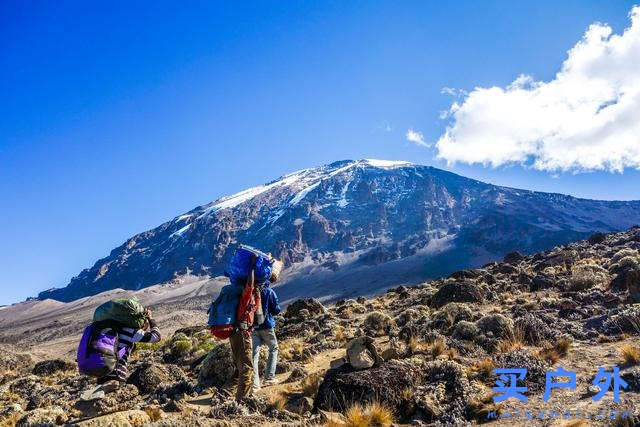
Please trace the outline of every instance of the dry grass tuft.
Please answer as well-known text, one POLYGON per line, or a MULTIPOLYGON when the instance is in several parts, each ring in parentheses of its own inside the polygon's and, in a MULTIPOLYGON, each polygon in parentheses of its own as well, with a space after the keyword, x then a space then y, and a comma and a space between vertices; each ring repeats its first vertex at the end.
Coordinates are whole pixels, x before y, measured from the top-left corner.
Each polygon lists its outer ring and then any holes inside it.
POLYGON ((470 369, 472 373, 476 373, 479 379, 484 382, 492 381, 493 370, 495 369, 495 364, 491 358, 486 358, 482 360, 473 364, 470 369))
POLYGON ((520 349, 524 346, 522 335, 518 331, 518 329, 515 330, 511 337, 505 338, 499 341, 497 347, 497 351, 501 353, 506 353, 520 349))
POLYGON ((444 354, 447 349, 447 347, 445 343, 442 339, 437 339, 430 344, 429 348, 429 352, 433 358, 436 358, 441 355, 444 354))
POLYGON ((493 394, 489 393, 479 398, 473 398, 466 408, 467 416, 479 423, 483 423, 491 420, 487 417, 491 413, 493 413, 499 418, 503 411, 503 407, 499 404, 495 404, 493 401, 493 394))
POLYGON ((303 359, 304 351, 305 346, 302 340, 296 338, 296 339, 285 340, 279 344, 279 355, 285 360, 299 360, 303 359))
POLYGON ((311 398, 315 398, 315 397, 324 377, 324 372, 316 372, 311 374, 304 379, 301 384, 301 392, 306 396, 311 398))
POLYGON ((373 426, 386 427, 390 426, 395 420, 392 411, 388 408, 382 405, 377 402, 373 402, 368 405, 365 410, 365 413, 369 421, 369 425, 373 426))
POLYGON ((567 337, 561 337, 555 342, 554 347, 560 356, 561 357, 566 357, 569 352, 573 343, 571 339, 567 337))
POLYGON ((358 404, 355 404, 348 409, 345 415, 346 417, 346 427, 369 427, 368 420, 362 406, 358 404))
POLYGON ((340 326, 336 328, 335 327, 333 338, 334 341, 340 343, 344 343, 347 341, 344 328, 340 326))
POLYGON ((152 422, 154 422, 164 418, 164 412, 159 407, 155 406, 149 406, 145 408, 144 407, 144 412, 148 415, 152 422))
POLYGON ((457 356, 458 358, 457 350, 454 348, 450 348, 446 351, 446 355, 449 361, 450 360, 456 360, 457 356))
POLYGON ((574 420, 564 424, 564 427, 584 427, 589 426, 589 423, 587 421, 583 420, 574 420))
POLYGON ((636 365, 640 363, 640 351, 637 347, 630 344, 626 344, 620 347, 620 354, 625 364, 630 365, 636 365))
POLYGON ((269 402, 271 407, 276 409, 280 411, 284 409, 285 408, 288 401, 288 395, 285 393, 281 392, 276 395, 271 397, 269 402))
POLYGON ((391 425, 396 421, 391 410, 377 402, 373 402, 364 407, 359 404, 356 404, 350 407, 345 414, 346 418, 346 422, 345 426, 350 427, 370 427, 374 426, 379 427, 387 427, 391 425))
POLYGON ((565 337, 561 337, 552 344, 550 343, 543 345, 541 349, 537 352, 536 356, 540 359, 545 361, 552 365, 558 362, 562 358, 566 357, 570 350, 572 345, 572 339, 565 337))

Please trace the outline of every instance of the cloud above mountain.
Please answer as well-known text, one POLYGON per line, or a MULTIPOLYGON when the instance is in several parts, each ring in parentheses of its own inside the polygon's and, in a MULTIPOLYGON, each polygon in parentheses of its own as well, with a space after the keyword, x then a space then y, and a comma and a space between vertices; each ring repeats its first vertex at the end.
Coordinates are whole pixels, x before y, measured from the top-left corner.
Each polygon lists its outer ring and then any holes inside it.
POLYGON ((413 130, 414 129, 408 129, 405 135, 407 141, 414 143, 420 146, 428 147, 431 145, 425 141, 422 132, 413 130))
POLYGON ((506 87, 477 87, 452 104, 444 116, 449 122, 445 131, 436 144, 438 157, 449 162, 477 163, 494 166, 517 163, 546 171, 584 171, 601 170, 621 172, 626 168, 640 169, 640 6, 635 6, 630 13, 631 25, 621 34, 615 34, 609 25, 598 23, 592 24, 578 43, 568 51, 568 56, 553 80, 547 82, 534 80, 530 75, 521 75, 506 87))

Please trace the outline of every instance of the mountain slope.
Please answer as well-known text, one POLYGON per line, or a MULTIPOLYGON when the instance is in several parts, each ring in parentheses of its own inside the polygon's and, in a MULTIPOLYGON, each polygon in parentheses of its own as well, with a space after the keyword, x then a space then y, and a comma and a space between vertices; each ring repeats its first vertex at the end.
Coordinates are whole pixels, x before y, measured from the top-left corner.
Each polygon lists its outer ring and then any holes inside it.
POLYGON ((370 293, 400 281, 410 283, 497 258, 512 250, 532 252, 582 238, 596 231, 611 231, 625 229, 640 222, 640 201, 616 202, 579 199, 569 196, 494 186, 431 167, 402 162, 374 160, 338 162, 289 174, 267 184, 252 188, 199 207, 153 229, 135 236, 71 280, 67 287, 41 292, 38 298, 68 301, 116 288, 137 289, 166 281, 183 274, 221 276, 230 253, 238 242, 257 246, 283 259, 288 268, 280 289, 284 295, 293 294, 299 286, 312 287, 320 297, 370 293))

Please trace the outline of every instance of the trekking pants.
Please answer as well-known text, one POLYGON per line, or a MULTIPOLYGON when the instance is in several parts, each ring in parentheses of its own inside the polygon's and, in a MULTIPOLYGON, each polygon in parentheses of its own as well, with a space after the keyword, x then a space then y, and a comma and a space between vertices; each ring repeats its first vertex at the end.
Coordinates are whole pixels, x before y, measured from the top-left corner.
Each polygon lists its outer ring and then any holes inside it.
POLYGON ((276 368, 278 356, 278 344, 274 328, 267 329, 255 329, 253 332, 253 384, 254 388, 260 387, 259 370, 260 346, 265 344, 268 348, 269 352, 265 373, 264 376, 265 380, 269 380, 275 377, 276 368))
POLYGON ((236 397, 236 401, 239 401, 252 392, 252 364, 251 357, 252 345, 251 330, 240 330, 237 327, 229 338, 237 376, 236 397))

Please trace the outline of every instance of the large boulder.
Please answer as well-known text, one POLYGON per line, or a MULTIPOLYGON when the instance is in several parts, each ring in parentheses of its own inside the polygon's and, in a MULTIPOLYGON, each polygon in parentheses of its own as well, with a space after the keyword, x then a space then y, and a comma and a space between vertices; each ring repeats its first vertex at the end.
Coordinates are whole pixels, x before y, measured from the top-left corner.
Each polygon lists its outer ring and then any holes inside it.
POLYGON ((363 336, 352 340, 347 344, 346 348, 347 362, 355 369, 368 369, 383 362, 383 359, 379 355, 375 346, 373 339, 367 336, 363 336))
POLYGON ((479 303, 483 301, 483 298, 481 289, 476 283, 469 281, 465 281, 461 282, 453 282, 447 283, 440 288, 433 297, 432 304, 435 308, 439 308, 450 302, 464 302, 479 303))
POLYGON ((226 341, 221 343, 212 349, 200 365, 200 370, 198 380, 198 384, 205 386, 215 386, 220 387, 226 384, 232 378, 235 368, 230 345, 226 341))
POLYGON ((288 307, 284 315, 286 319, 294 319, 302 317, 301 314, 301 310, 308 310, 304 312, 304 317, 312 316, 313 317, 326 312, 325 307, 317 300, 313 298, 309 298, 305 299, 300 299, 295 301, 290 305, 288 307))
POLYGON ((142 394, 147 394, 152 392, 158 388, 163 383, 167 383, 172 381, 166 368, 161 365, 146 362, 137 367, 131 374, 127 381, 130 384, 135 385, 142 394))
POLYGON ((512 320, 501 314, 490 314, 477 321, 476 324, 480 331, 485 335, 499 339, 512 337, 514 328, 512 320))
POLYGON ((425 371, 422 360, 410 359, 412 360, 394 360, 385 363, 378 367, 359 371, 352 368, 349 364, 345 364, 338 368, 328 370, 319 388, 315 401, 315 408, 327 411, 342 411, 356 403, 362 404, 366 402, 377 401, 398 413, 403 413, 403 406, 406 402, 406 397, 402 392, 407 389, 413 389, 424 382, 425 376, 425 371))

